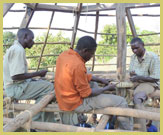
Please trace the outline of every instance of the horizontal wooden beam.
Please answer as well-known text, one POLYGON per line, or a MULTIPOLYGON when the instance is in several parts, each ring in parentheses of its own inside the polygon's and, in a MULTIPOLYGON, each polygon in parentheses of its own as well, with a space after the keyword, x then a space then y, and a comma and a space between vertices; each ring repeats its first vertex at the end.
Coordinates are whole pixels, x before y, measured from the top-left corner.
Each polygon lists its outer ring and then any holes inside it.
MULTIPOLYGON (((52 28, 54 27, 50 28, 50 30, 60 30, 71 31, 74 29, 70 28, 71 29, 65 28, 52 28)), ((145 34, 140 34, 137 36, 145 36, 154 35, 158 35, 161 33, 159 32, 155 33, 145 34)), ((3 30, 12 30, 19 29, 19 27, 4 27, 3 30)), ((27 27, 30 29, 37 29, 39 30, 43 29, 47 29, 47 27, 27 27)), ((112 35, 110 36, 118 35, 115 33, 98 33, 96 34, 103 35, 112 35)), ((86 33, 93 34, 95 33, 93 32, 88 31, 78 28, 78 30, 86 33)), ((125 35, 128 36, 133 36, 131 35, 127 34, 129 35, 125 35)))
MULTIPOLYGON (((77 8, 76 7, 78 6, 64 6, 56 5, 58 6, 47 4, 41 4, 39 3, 37 8, 36 11, 54 11, 65 12, 72 13, 77 12, 77 8)), ((113 3, 115 4, 108 3, 110 4, 102 4, 94 5, 82 6, 81 12, 87 12, 100 11, 111 10, 115 10, 117 5, 118 4, 113 3)), ((125 6, 127 8, 136 8, 151 7, 156 7, 160 6, 160 4, 146 3, 126 3, 125 6)), ((33 9, 34 8, 33 4, 35 3, 25 3, 27 6, 33 9)))
MULTIPOLYGON (((115 4, 108 3, 110 4, 103 4, 88 6, 84 6, 82 7, 82 11, 80 12, 88 12, 99 11, 114 10, 116 9, 117 5, 118 4, 113 3, 115 4)), ((137 8, 152 7, 158 7, 161 5, 159 4, 145 3, 126 3, 125 6, 125 8, 137 8)))
MULTIPOLYGON (((36 11, 53 11, 66 12, 73 13, 77 11, 75 10, 77 10, 75 6, 65 6, 55 5, 45 4, 41 4, 39 3, 36 9, 36 11)), ((33 7, 34 3, 25 3, 27 6, 33 9, 34 9, 34 5, 33 7)))
MULTIPOLYGON (((121 130, 117 129, 111 130, 112 129, 106 130, 101 130, 103 129, 99 130, 101 129, 89 128, 80 127, 69 125, 56 123, 44 122, 40 122, 32 121, 31 124, 31 128, 34 129, 42 130, 46 131, 57 132, 135 132, 137 131, 121 130)), ((13 120, 14 119, 8 118, 3 118, 3 123, 6 124, 13 120)), ((25 128, 24 124, 23 126, 22 124, 21 127, 25 128)))
MULTIPOLYGON (((111 115, 126 116, 140 118, 150 119, 153 120, 160 121, 160 113, 158 112, 154 112, 154 109, 153 111, 147 110, 149 111, 134 109, 128 108, 112 107, 106 107, 108 108, 99 109, 93 110, 95 111, 86 112, 84 113, 89 113, 93 114, 91 113, 111 115)), ((43 109, 42 110, 42 111, 46 111, 44 110, 51 112, 62 112, 58 107, 58 106, 56 103, 55 105, 51 104, 49 105, 43 109)), ((19 107, 19 109, 24 110, 25 110, 34 106, 35 105, 29 104, 15 104, 15 109, 19 107)), ((12 109, 12 106, 11 107, 12 109)))
MULTIPOLYGON (((160 14, 132 14, 132 16, 137 17, 160 17, 160 14)), ((113 14, 99 14, 99 17, 114 17, 117 15, 113 14)), ((97 15, 95 14, 80 14, 80 16, 85 16, 94 17, 97 15)))
MULTIPOLYGON (((132 16, 139 17, 160 17, 160 14, 132 14, 132 16)), ((113 14, 99 14, 99 17, 114 17, 117 15, 113 14)), ((97 15, 95 14, 80 14, 80 16, 88 16, 93 17, 97 15)), ((25 12, 25 10, 10 10, 7 12, 25 12)))

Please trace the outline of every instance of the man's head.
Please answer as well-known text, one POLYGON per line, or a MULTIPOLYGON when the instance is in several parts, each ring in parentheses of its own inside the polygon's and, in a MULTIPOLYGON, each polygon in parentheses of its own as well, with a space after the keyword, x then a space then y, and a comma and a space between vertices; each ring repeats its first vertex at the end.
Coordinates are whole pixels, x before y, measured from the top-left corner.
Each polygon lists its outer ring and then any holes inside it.
POLYGON ((150 127, 152 124, 152 120, 147 120, 146 125, 148 127, 150 127))
POLYGON ((87 116, 86 116, 83 114, 79 114, 78 116, 78 120, 80 124, 82 124, 86 122, 87 120, 87 116))
POLYGON ((93 114, 92 117, 93 121, 96 122, 97 120, 97 114, 93 114))
POLYGON ((34 43, 33 38, 34 40, 34 35, 32 31, 27 28, 21 28, 23 29, 19 29, 18 33, 17 31, 17 36, 18 40, 24 48, 29 48, 30 49, 33 45, 34 43))
POLYGON ((80 55, 85 61, 89 61, 92 57, 94 54, 96 50, 97 45, 96 42, 92 37, 88 36, 83 36, 85 37, 80 38, 78 41, 76 49, 80 55))
POLYGON ((131 48, 134 54, 135 54, 139 57, 143 56, 145 51, 144 44, 144 43, 140 38, 136 37, 137 38, 133 38, 130 43, 131 44, 131 48))

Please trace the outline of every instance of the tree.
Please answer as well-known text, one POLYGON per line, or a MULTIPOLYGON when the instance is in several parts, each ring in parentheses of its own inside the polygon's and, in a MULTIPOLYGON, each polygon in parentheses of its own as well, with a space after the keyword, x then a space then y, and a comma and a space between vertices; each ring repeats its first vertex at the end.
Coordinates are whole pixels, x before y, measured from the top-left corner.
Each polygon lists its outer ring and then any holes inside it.
MULTIPOLYGON (((143 36, 141 37, 145 44, 156 43, 160 43, 160 36, 156 35, 152 35, 148 36, 143 36)), ((145 47, 148 51, 152 51, 159 55, 160 53, 160 46, 145 46, 145 47)), ((140 33, 143 34, 148 34, 153 33, 155 32, 151 31, 144 30, 140 33)))
MULTIPOLYGON (((43 56, 44 55, 58 55, 69 48, 70 46, 67 44, 57 44, 55 45, 47 44, 44 50, 43 56)), ((42 58, 41 62, 40 67, 44 67, 53 66, 56 64, 56 60, 58 56, 50 56, 46 57, 42 57, 42 58)), ((63 34, 61 31, 55 36, 54 36, 51 34, 48 35, 48 39, 47 42, 70 42, 70 39, 69 38, 65 38, 64 39, 63 34)), ((42 51, 43 44, 39 45, 35 45, 31 48, 33 49, 27 49, 26 52, 27 56, 40 56, 40 55, 42 51)), ((36 68, 38 64, 39 57, 35 58, 33 58, 29 60, 30 65, 28 66, 31 68, 36 68)), ((46 33, 43 33, 43 35, 36 37, 35 42, 43 42, 45 41, 46 33)))
POLYGON ((15 39, 16 39, 16 35, 14 33, 10 32, 6 31, 8 32, 4 32, 3 35, 3 44, 6 45, 10 45, 8 46, 4 46, 3 48, 3 52, 5 55, 6 50, 13 44, 15 39))
MULTIPOLYGON (((101 55, 116 55, 117 53, 117 37, 116 32, 117 34, 117 29, 115 24, 111 24, 113 25, 105 25, 103 31, 102 29, 102 33, 107 33, 116 34, 114 35, 103 35, 101 36, 102 40, 98 42, 100 43, 98 44, 111 45, 109 46, 98 46, 97 49, 96 54, 101 55)), ((145 44, 148 43, 159 43, 160 41, 160 37, 157 35, 153 35, 151 36, 145 36, 141 37, 145 44)), ((101 62, 105 63, 109 61, 113 56, 106 56, 102 57, 100 56, 95 57, 98 59, 95 59, 99 62, 101 62)), ((153 47, 149 46, 151 47, 144 47, 149 51, 153 51, 157 53, 157 55, 160 49, 159 45, 158 47, 152 46, 153 47)), ((153 31, 149 31, 145 30, 144 31, 140 31, 140 28, 136 27, 136 30, 137 34, 145 34, 154 33, 153 31)), ((126 34, 128 35, 132 35, 131 31, 130 30, 129 24, 127 22, 126 29, 126 34)), ((126 44, 130 44, 130 42, 133 37, 131 36, 127 36, 126 39, 126 44)))

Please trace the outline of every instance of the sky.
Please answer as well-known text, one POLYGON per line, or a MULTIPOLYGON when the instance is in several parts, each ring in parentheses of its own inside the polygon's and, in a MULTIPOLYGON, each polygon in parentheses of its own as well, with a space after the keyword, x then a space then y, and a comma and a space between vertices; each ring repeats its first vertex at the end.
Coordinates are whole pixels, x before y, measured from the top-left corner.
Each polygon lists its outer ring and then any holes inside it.
MULTIPOLYGON (((160 32, 160 17, 133 17, 134 22, 136 26, 140 28, 142 30, 147 30, 151 31, 160 32)), ((56 12, 53 19, 52 26, 50 27, 61 28, 72 28, 74 24, 74 20, 75 18, 73 14, 72 13, 68 13, 56 12)), ((40 11, 36 12, 35 12, 33 17, 30 23, 29 27, 48 27, 50 20, 52 12, 46 12, 40 11)), ((24 16, 24 12, 16 13, 12 12, 8 12, 8 14, 4 17, 3 22, 3 27, 19 27, 24 16)), ((78 28, 92 32, 94 32, 95 28, 95 17, 83 16, 81 16, 78 28)), ((145 8, 131 9, 131 13, 134 14, 160 14, 160 7, 152 7, 150 8, 145 8)), ((101 32, 105 25, 108 24, 116 24, 116 18, 114 17, 100 17, 99 19, 98 32, 101 32)), ((17 3, 11 8, 14 9, 25 9, 25 5, 22 3, 17 3)), ((33 30, 35 35, 35 37, 41 35, 42 33, 48 31, 46 30, 33 30)), ((72 34, 71 30, 67 32, 64 31, 64 36, 67 37, 71 38, 72 34)), ((115 16, 115 11, 101 11, 100 14, 114 14, 115 16)), ((80 37, 85 35, 89 35, 89 34, 78 31, 77 33, 77 37, 80 37)), ((74 3, 62 3, 62 5, 72 6, 76 6, 78 4, 74 3)), ((49 32, 54 34, 54 35, 60 31, 52 30, 49 32)), ((100 40, 100 36, 98 36, 96 40, 100 40)), ((88 3, 84 4, 87 5, 91 5, 88 3)), ((12 31, 15 33, 18 31, 12 31)))

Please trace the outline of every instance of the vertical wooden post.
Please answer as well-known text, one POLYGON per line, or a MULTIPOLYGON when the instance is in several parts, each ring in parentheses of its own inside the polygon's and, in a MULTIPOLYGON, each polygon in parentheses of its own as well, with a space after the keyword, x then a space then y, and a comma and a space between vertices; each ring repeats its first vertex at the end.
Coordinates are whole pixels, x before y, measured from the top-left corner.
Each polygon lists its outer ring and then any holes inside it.
POLYGON ((137 35, 134 23, 131 13, 130 9, 128 8, 126 8, 126 13, 130 27, 133 37, 137 37, 137 35))
MULTIPOLYGON (((96 17, 95 28, 94 39, 97 40, 97 33, 98 29, 99 15, 99 11, 96 12, 96 17)), ((95 58, 95 54, 93 57, 92 70, 93 72, 94 70, 95 58)), ((98 5, 98 4, 99 3, 95 4, 98 5)))
POLYGON ((105 127, 107 123, 109 120, 110 116, 108 115, 102 115, 102 116, 97 126, 96 125, 96 130, 101 129, 105 129, 105 127))
POLYGON ((82 9, 82 3, 79 3, 77 9, 77 11, 75 17, 74 26, 71 40, 71 48, 74 48, 74 45, 77 32, 78 25, 80 17, 81 7, 82 9))
POLYGON ((35 3, 34 5, 34 9, 32 9, 28 7, 27 6, 26 11, 23 19, 21 23, 20 28, 27 28, 28 27, 30 22, 32 18, 36 8, 38 4, 35 3))
MULTIPOLYGON (((53 19, 55 11, 52 11, 52 13, 51 17, 47 31, 47 32, 44 43, 40 56, 38 64, 37 70, 37 72, 40 66, 41 61, 44 50, 46 45, 49 33, 53 19)), ((56 4, 55 3, 55 5, 56 5, 56 4)))
POLYGON ((117 4, 116 11, 116 15, 117 31, 117 39, 118 37, 117 41, 118 45, 117 43, 117 50, 118 48, 117 53, 117 76, 120 81, 124 81, 125 80, 126 72, 126 50, 127 52, 126 45, 126 27, 125 12, 125 4, 121 3, 123 4, 117 4))
POLYGON ((3 6, 3 18, 5 16, 10 9, 14 4, 15 3, 4 3, 3 6))

